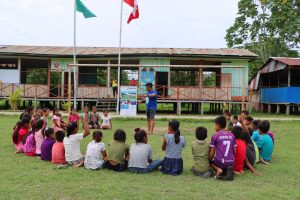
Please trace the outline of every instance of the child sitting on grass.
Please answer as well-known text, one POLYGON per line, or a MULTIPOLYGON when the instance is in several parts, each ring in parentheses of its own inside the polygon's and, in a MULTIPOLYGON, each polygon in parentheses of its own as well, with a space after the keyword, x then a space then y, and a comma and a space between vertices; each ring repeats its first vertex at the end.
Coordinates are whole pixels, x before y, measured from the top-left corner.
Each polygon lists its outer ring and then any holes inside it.
POLYGON ((79 126, 79 121, 80 117, 76 110, 76 108, 72 108, 72 112, 71 110, 69 117, 68 118, 68 124, 70 124, 74 122, 78 124, 79 126))
POLYGON ((185 138, 182 136, 180 136, 180 132, 179 128, 180 126, 180 122, 176 120, 171 120, 168 125, 168 132, 169 133, 165 134, 162 146, 162 150, 165 151, 165 157, 162 164, 161 172, 165 174, 174 175, 178 175, 182 174, 183 170, 182 150, 185 146, 185 138))
POLYGON ((155 170, 160 166, 162 162, 161 160, 157 160, 153 161, 152 147, 148 144, 147 145, 148 140, 147 133, 139 128, 135 128, 135 134, 134 136, 136 143, 132 144, 130 148, 129 169, 130 172, 135 173, 149 173, 155 170))
POLYGON ((35 127, 35 131, 34 135, 35 141, 36 153, 35 151, 36 155, 36 156, 40 157, 41 155, 41 146, 43 142, 45 139, 45 134, 44 132, 47 125, 46 121, 44 120, 46 119, 39 121, 37 127, 35 127), (43 124, 41 124, 41 121, 43 121, 43 124))
POLYGON ((129 146, 125 143, 126 141, 126 134, 124 130, 120 129, 119 129, 115 131, 114 135, 114 139, 109 145, 107 161, 106 160, 105 167, 108 169, 120 172, 126 170, 128 166, 129 152, 129 146))
POLYGON ((37 131, 38 130, 42 129, 43 125, 44 125, 44 121, 42 119, 38 119, 33 125, 32 129, 29 133, 24 146, 24 153, 28 156, 36 156, 36 147, 35 134, 37 131))
POLYGON ((15 153, 23 153, 23 148, 24 144, 26 141, 26 139, 28 132, 29 127, 31 122, 31 118, 29 117, 23 117, 16 125, 14 129, 12 137, 14 145, 15 145, 16 151, 15 153))
POLYGON ((63 141, 65 149, 65 157, 68 164, 74 167, 79 167, 83 166, 84 162, 84 157, 81 153, 80 146, 81 141, 90 134, 90 132, 88 122, 88 118, 87 114, 85 114, 84 119, 84 128, 83 133, 78 133, 79 128, 77 123, 73 123, 69 125, 68 126, 67 130, 67 134, 63 141))
POLYGON ((239 117, 235 115, 236 116, 233 116, 231 120, 232 124, 232 127, 237 126, 241 126, 241 123, 239 121, 239 117))
POLYGON ((52 120, 54 132, 66 130, 66 126, 64 122, 62 120, 61 116, 59 112, 59 109, 55 108, 53 111, 53 115, 52 120))
POLYGON ((274 146, 273 141, 268 132, 270 128, 270 124, 269 121, 265 120, 266 121, 261 121, 258 126, 258 128, 260 135, 261 136, 259 141, 257 143, 260 153, 260 161, 265 164, 268 164, 271 160, 272 155, 274 146))
POLYGON ((209 158, 208 160, 209 150, 209 145, 206 141, 207 135, 207 129, 203 127, 197 127, 195 133, 197 141, 193 141, 192 144, 192 152, 194 163, 192 169, 193 174, 197 176, 203 176, 201 177, 207 178, 211 176, 212 175, 212 171, 210 167, 209 158))
POLYGON ((54 128, 49 128, 45 133, 46 138, 43 142, 41 146, 41 159, 45 161, 51 161, 52 159, 52 148, 55 142, 54 128))
POLYGON ((94 106, 92 107, 92 111, 89 116, 89 125, 90 125, 92 129, 99 129, 102 127, 99 124, 99 113, 97 112, 97 108, 98 107, 94 106))
POLYGON ((102 115, 101 118, 102 122, 101 127, 103 129, 112 129, 112 122, 111 117, 108 113, 108 110, 104 110, 102 115))
POLYGON ((251 126, 251 122, 252 124, 253 118, 250 116, 246 116, 248 117, 244 117, 246 118, 242 121, 245 126, 245 127, 250 128, 251 126))
POLYGON ((234 127, 233 127, 231 131, 234 136, 235 136, 236 148, 236 152, 234 157, 234 161, 233 170, 236 175, 244 174, 244 164, 246 160, 246 144, 243 140, 243 131, 242 127, 236 126, 234 127))
POLYGON ((57 131, 55 134, 56 141, 53 146, 52 149, 52 163, 55 164, 62 165, 66 164, 65 155, 65 150, 63 142, 65 135, 66 134, 62 131, 57 131))
POLYGON ((93 141, 88 144, 85 158, 84 165, 84 166, 86 169, 97 170, 102 168, 107 156, 106 152, 105 145, 102 141, 101 143, 103 135, 101 131, 95 131, 93 134, 93 141))
POLYGON ((226 118, 222 116, 215 118, 215 129, 216 133, 212 136, 210 146, 209 158, 211 161, 211 166, 215 169, 217 173, 215 178, 220 178, 224 180, 233 180, 233 173, 234 155, 236 151, 236 147, 235 138, 233 134, 225 130, 226 126, 226 118))

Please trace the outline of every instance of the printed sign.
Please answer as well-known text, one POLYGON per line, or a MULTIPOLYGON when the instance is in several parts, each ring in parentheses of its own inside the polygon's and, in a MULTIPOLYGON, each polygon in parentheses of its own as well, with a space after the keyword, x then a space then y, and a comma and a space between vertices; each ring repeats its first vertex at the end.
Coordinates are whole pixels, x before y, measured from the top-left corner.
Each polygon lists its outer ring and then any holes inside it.
POLYGON ((68 70, 68 64, 73 64, 73 60, 71 59, 51 59, 51 71, 58 72, 67 72, 68 70))
POLYGON ((120 91, 121 95, 120 102, 120 115, 127 116, 133 116, 137 115, 137 87, 135 86, 121 86, 120 91))

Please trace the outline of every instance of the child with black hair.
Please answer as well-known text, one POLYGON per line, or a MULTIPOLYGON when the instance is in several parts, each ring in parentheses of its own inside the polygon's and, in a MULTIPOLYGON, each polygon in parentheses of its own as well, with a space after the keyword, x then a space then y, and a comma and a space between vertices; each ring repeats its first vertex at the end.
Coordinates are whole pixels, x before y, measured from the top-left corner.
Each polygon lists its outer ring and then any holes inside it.
POLYGON ((90 112, 89 117, 89 125, 90 125, 92 129, 99 129, 102 127, 99 124, 99 113, 97 111, 97 107, 95 106, 92 107, 92 112, 90 112))
POLYGON ((243 128, 238 126, 236 126, 232 128, 231 133, 235 136, 236 148, 236 152, 234 158, 234 162, 233 169, 234 173, 239 175, 244 173, 244 164, 246 160, 246 144, 243 139, 243 128))
POLYGON ((46 138, 43 142, 41 146, 41 159, 45 161, 51 161, 52 159, 52 148, 55 142, 54 128, 49 128, 45 133, 46 138))
POLYGON ((26 141, 27 136, 29 129, 31 121, 31 118, 29 117, 23 117, 22 120, 19 121, 14 128, 12 136, 13 142, 15 146, 16 150, 15 154, 16 153, 23 153, 23 150, 24 144, 26 141))
POLYGON ((256 143, 259 141, 261 136, 260 135, 258 128, 258 126, 261 121, 259 120, 253 120, 251 124, 251 128, 253 131, 251 136, 252 140, 256 143))
POLYGON ((78 124, 79 126, 79 121, 80 117, 76 110, 76 108, 72 108, 72 109, 68 117, 68 124, 70 124, 74 122, 78 124))
POLYGON ((240 126, 241 127, 242 126, 240 122, 239 121, 239 117, 235 115, 236 116, 233 116, 231 120, 232 124, 232 127, 236 126, 240 126))
POLYGON ((266 120, 259 122, 258 129, 261 136, 259 141, 257 143, 260 153, 260 161, 265 164, 268 164, 271 160, 272 155, 274 146, 273 141, 271 137, 268 133, 269 129, 270 129, 270 125, 269 121, 266 120))
POLYGON ((209 145, 206 141, 207 135, 207 129, 204 127, 197 127, 195 131, 195 133, 197 141, 193 141, 192 144, 192 152, 194 163, 192 167, 192 171, 194 175, 201 176, 205 178, 209 178, 212 174, 212 170, 211 170, 208 156, 209 154, 209 145))
POLYGON ((28 156, 36 156, 36 147, 35 134, 37 131, 38 130, 42 128, 44 124, 44 121, 40 119, 39 119, 35 121, 32 127, 32 130, 30 131, 26 140, 26 143, 24 145, 24 153, 28 156))
POLYGON ((59 112, 59 109, 55 108, 53 111, 53 115, 52 120, 54 132, 61 131, 62 131, 66 129, 66 125, 65 124, 62 120, 61 116, 59 112))
POLYGON ((243 125, 244 123, 245 127, 250 128, 251 126, 251 122, 252 124, 253 118, 250 116, 246 116, 243 121, 243 125))
POLYGON ((48 128, 49 122, 48 123, 50 113, 50 109, 48 108, 43 108, 43 117, 42 115, 41 120, 42 118, 45 124, 45 130, 49 129, 48 128))
POLYGON ((102 122, 101 127, 103 129, 112 129, 112 120, 110 115, 109 114, 108 110, 104 110, 102 115, 101 118, 102 122))
POLYGON ((164 138, 162 146, 162 150, 165 151, 165 156, 163 160, 161 171, 162 173, 172 175, 178 175, 182 174, 183 170, 182 150, 185 146, 185 138, 182 136, 180 136, 180 132, 179 128, 180 126, 180 122, 176 120, 170 120, 168 126, 168 133, 164 135, 164 138))
POLYGON ((227 123, 226 126, 226 130, 229 131, 230 131, 233 126, 233 124, 231 120, 231 116, 230 112, 226 110, 227 111, 224 111, 223 115, 226 119, 227 123))
POLYGON ((234 135, 230 132, 226 131, 226 119, 224 116, 220 116, 215 119, 215 129, 216 133, 212 136, 210 145, 209 158, 211 162, 211 166, 215 169, 217 173, 215 178, 221 178, 224 180, 233 180, 233 173, 234 155, 236 151, 236 146, 235 139, 234 135))
POLYGON ((93 134, 93 141, 88 144, 86 153, 85 157, 84 166, 86 169, 97 170, 102 168, 107 156, 106 152, 105 145, 102 141, 101 143, 103 135, 101 131, 95 131, 93 134))
POLYGON ((137 128, 133 131, 135 131, 135 135, 134 136, 136 143, 132 144, 130 148, 129 167, 129 171, 133 173, 149 173, 157 169, 162 164, 162 160, 157 160, 153 161, 152 147, 148 144, 147 145, 148 139, 146 131, 139 129, 141 128, 137 128))
POLYGON ((119 172, 125 171, 126 170, 128 166, 129 154, 129 146, 125 143, 126 141, 126 134, 124 130, 120 129, 119 129, 115 131, 114 136, 114 140, 109 144, 107 161, 105 163, 105 167, 108 169, 113 170, 119 172))
POLYGON ((65 155, 65 150, 63 142, 65 135, 66 134, 62 131, 57 131, 55 134, 56 141, 52 148, 52 163, 55 164, 62 165, 66 164, 65 155))
POLYGON ((72 122, 69 126, 68 124, 67 132, 66 136, 63 141, 65 149, 65 157, 68 164, 74 167, 79 167, 83 166, 85 157, 81 154, 80 145, 81 141, 90 134, 90 132, 88 122, 88 117, 86 113, 84 117, 84 121, 83 133, 78 133, 79 128, 77 123, 72 122))
MULTIPOLYGON (((86 117, 87 118, 89 122, 90 117, 89 106, 84 106, 83 109, 83 111, 80 116, 81 121, 84 127, 84 123, 86 117)), ((92 127, 89 123, 89 129, 92 129, 92 127)))

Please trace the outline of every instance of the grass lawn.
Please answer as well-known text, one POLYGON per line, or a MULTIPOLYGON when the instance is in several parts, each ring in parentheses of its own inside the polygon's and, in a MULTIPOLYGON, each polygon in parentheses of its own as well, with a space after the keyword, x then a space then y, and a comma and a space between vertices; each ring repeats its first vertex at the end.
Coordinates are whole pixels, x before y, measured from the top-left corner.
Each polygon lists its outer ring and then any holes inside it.
MULTIPOLYGON (((300 150, 300 121, 278 121, 271 123, 272 130, 275 134, 276 140, 272 163, 268 165, 256 165, 257 170, 264 175, 258 178, 247 171, 245 175, 236 177, 233 182, 226 182, 193 176, 191 172, 192 160, 190 144, 194 137, 194 128, 198 126, 208 127, 210 136, 213 132, 213 121, 193 120, 181 120, 181 130, 188 142, 183 154, 184 166, 184 173, 180 176, 175 177, 162 174, 158 172, 142 175, 130 174, 129 172, 119 173, 106 170, 90 171, 80 168, 56 169, 56 166, 34 158, 13 154, 14 150, 11 139, 11 130, 18 117, 1 115, 0 120, 0 199, 96 199, 300 199, 300 161, 298 157, 300 150)), ((118 119, 113 122, 114 129, 110 131, 104 131, 104 143, 109 143, 112 139, 115 128, 123 128, 127 131, 128 144, 133 143, 133 129, 137 127, 145 127, 145 120, 136 120, 118 119)), ((159 120, 156 125, 156 134, 149 137, 149 142, 153 147, 155 157, 162 158, 164 154, 160 148, 163 134, 167 128, 167 120, 159 120)), ((90 136, 81 143, 82 154, 86 151, 86 146, 91 140, 90 136)))

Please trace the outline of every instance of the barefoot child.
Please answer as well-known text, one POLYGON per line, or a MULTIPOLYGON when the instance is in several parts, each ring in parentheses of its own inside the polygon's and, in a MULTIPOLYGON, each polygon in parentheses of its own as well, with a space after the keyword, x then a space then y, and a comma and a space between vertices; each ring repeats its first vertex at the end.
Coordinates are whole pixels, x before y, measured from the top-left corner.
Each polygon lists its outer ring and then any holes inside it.
POLYGON ((42 119, 38 119, 38 120, 34 122, 32 129, 29 133, 29 135, 26 140, 26 142, 24 146, 24 153, 28 156, 36 156, 36 139, 35 141, 36 134, 39 130, 43 128, 44 124, 44 121, 42 119))
POLYGON ((55 108, 53 111, 53 115, 52 120, 54 132, 61 131, 63 131, 65 127, 64 128, 63 124, 59 111, 59 109, 55 108))
POLYGON ((71 112, 68 118, 68 124, 70 124, 74 122, 78 124, 79 126, 79 121, 80 117, 76 110, 76 108, 72 108, 71 112))
POLYGON ((226 118, 222 116, 215 118, 215 129, 216 133, 212 136, 210 146, 209 158, 211 162, 211 166, 216 170, 217 174, 216 173, 216 178, 221 178, 225 180, 233 180, 233 173, 234 155, 236 151, 236 147, 235 138, 233 134, 225 130, 226 126, 226 118))
POLYGON ((99 113, 97 112, 97 108, 98 107, 94 106, 92 107, 92 111, 89 116, 89 125, 90 125, 92 129, 99 129, 102 127, 99 124, 99 113))
POLYGON ((111 117, 108 113, 108 110, 104 110, 102 115, 101 117, 102 123, 101 128, 104 129, 112 129, 112 122, 111 117))
POLYGON ((194 163, 192 169, 193 174, 197 176, 203 176, 201 177, 207 178, 211 176, 212 174, 212 170, 211 170, 208 156, 209 154, 209 143, 206 142, 207 134, 207 129, 203 127, 198 127, 195 132, 196 138, 197 140, 192 142, 192 152, 194 163))
POLYGON ((84 163, 84 167, 87 169, 97 170, 102 168, 107 156, 106 152, 105 145, 102 141, 101 143, 103 135, 101 131, 95 131, 93 134, 93 141, 88 144, 86 154, 84 163))

